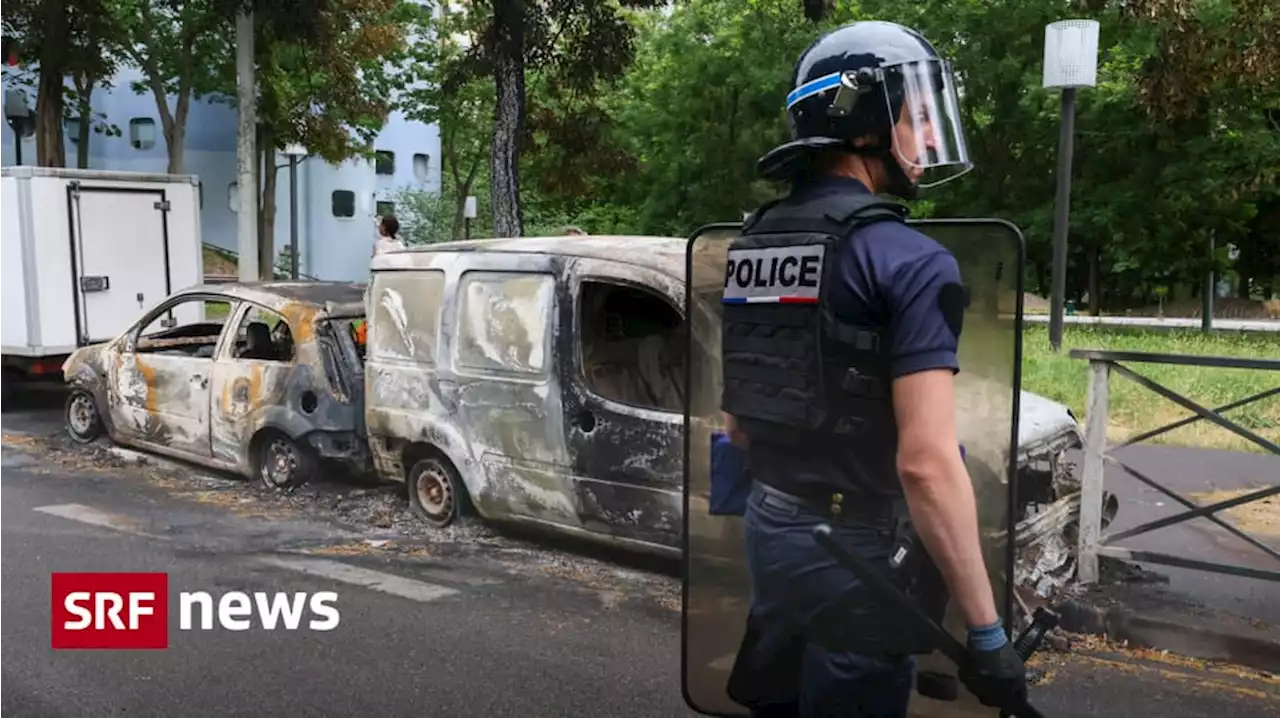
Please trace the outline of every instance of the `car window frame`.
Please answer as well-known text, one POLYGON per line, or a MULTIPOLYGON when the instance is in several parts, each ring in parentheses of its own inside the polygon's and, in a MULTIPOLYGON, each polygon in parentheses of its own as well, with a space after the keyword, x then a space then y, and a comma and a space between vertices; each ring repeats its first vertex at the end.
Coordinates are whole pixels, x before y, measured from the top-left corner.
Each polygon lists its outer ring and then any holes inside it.
POLYGON ((170 296, 123 332, 119 340, 118 349, 121 354, 138 355, 137 345, 141 331, 163 314, 168 313, 177 305, 195 301, 210 301, 223 302, 229 304, 228 321, 224 322, 212 356, 208 357, 189 356, 171 358, 186 358, 200 360, 215 361, 222 351, 225 343, 230 319, 239 312, 242 300, 231 296, 213 293, 199 292, 170 296))
POLYGON ((298 362, 298 330, 284 313, 263 304, 242 298, 238 303, 224 327, 224 336, 220 339, 219 350, 215 352, 215 358, 220 361, 240 362, 238 361, 259 362, 289 366, 296 366, 298 362), (290 360, 286 361, 270 359, 248 359, 231 354, 235 345, 235 337, 247 314, 254 308, 261 309, 277 315, 289 328, 291 337, 295 337, 292 344, 290 360), (236 328, 228 335, 226 331, 232 327, 236 328))
MULTIPOLYGON (((606 270, 616 264, 608 260, 591 258, 587 261, 579 261, 571 270, 568 287, 573 309, 572 316, 573 368, 569 375, 584 393, 611 410, 619 413, 650 418, 660 417, 684 416, 682 411, 673 411, 650 406, 632 404, 601 394, 586 375, 585 348, 581 328, 584 317, 582 297, 584 283, 607 284, 649 293, 665 301, 679 316, 682 323, 689 320, 682 302, 674 299, 654 284, 646 283, 643 277, 647 276, 655 279, 664 276, 661 272, 647 268, 633 268, 627 269, 642 278, 621 277, 606 270)), ((687 330, 681 330, 682 339, 687 330)))
POLYGON ((463 268, 457 275, 451 289, 453 300, 450 312, 452 337, 448 351, 448 361, 453 374, 473 379, 496 380, 539 385, 549 383, 556 373, 554 336, 558 319, 559 298, 562 275, 554 268, 526 268, 518 265, 495 267, 478 264, 463 268), (466 307, 466 291, 470 280, 468 275, 479 275, 484 279, 504 274, 508 278, 536 277, 550 281, 551 297, 546 310, 543 332, 543 366, 537 372, 528 372, 504 368, 482 367, 465 363, 461 351, 464 311, 466 307))

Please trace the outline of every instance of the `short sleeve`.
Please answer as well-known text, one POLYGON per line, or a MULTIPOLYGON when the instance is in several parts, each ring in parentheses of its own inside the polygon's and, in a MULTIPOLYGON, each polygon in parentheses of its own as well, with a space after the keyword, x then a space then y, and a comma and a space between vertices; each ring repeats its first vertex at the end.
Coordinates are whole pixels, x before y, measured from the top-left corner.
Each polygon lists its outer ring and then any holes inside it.
POLYGON ((943 298, 955 302, 954 295, 961 282, 958 264, 951 254, 942 249, 915 258, 897 267, 889 287, 889 322, 891 341, 891 373, 894 378, 921 371, 947 368, 956 373, 959 369, 957 352, 960 330, 958 324, 954 330, 947 321, 943 298))

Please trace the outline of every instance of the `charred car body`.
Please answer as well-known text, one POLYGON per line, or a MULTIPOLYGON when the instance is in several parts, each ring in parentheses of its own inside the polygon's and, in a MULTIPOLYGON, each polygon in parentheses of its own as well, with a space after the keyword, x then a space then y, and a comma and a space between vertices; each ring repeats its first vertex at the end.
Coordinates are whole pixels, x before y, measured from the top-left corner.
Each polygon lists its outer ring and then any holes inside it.
MULTIPOLYGON (((471 507, 483 518, 531 523, 675 556, 681 550, 682 486, 686 240, 676 238, 575 236, 445 243, 387 253, 374 258, 368 302, 370 328, 366 372, 366 420, 374 465, 383 478, 407 482, 410 504, 428 522, 442 527, 471 507)), ((1080 426, 1064 406, 1024 391, 1021 395, 1019 491, 1024 500, 1016 537, 1022 547, 1054 542, 1078 512, 1078 489, 1061 454, 1082 444, 1080 426)), ((1027 566, 1025 580, 1036 586, 1062 566, 1027 566)))
POLYGON ((258 478, 271 487, 292 487, 308 480, 321 460, 332 460, 360 472, 369 466, 363 427, 363 381, 360 355, 353 334, 364 314, 363 285, 331 282, 269 282, 265 283, 198 285, 170 295, 112 341, 80 348, 67 359, 62 369, 67 386, 66 423, 71 438, 86 443, 105 433, 115 442, 258 478))

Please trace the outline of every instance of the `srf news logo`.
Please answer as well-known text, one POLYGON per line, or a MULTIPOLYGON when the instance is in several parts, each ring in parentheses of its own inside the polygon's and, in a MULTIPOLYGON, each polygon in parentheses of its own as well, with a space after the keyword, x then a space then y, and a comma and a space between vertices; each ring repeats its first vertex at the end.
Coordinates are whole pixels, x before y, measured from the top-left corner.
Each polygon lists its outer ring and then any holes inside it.
MULTIPOLYGON (((169 589, 167 573, 52 573, 51 578, 51 631, 52 649, 167 649, 169 644, 169 589)), ((181 630, 193 630, 195 613, 199 613, 198 625, 201 630, 213 630, 215 623, 225 630, 244 631, 255 627, 252 618, 256 616, 262 630, 299 629, 307 607, 313 616, 306 625, 312 631, 329 631, 337 627, 340 621, 335 592, 302 593, 228 592, 217 598, 204 591, 187 592, 179 592, 179 626, 181 630)))

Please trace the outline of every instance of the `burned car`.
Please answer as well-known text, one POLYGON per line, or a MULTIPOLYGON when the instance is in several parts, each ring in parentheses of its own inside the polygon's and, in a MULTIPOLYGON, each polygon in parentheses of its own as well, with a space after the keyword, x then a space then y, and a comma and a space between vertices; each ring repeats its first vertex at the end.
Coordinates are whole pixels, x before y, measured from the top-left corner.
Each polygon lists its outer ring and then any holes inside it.
MULTIPOLYGON (((373 464, 383 478, 406 482, 411 508, 431 525, 445 526, 470 509, 486 519, 518 522, 678 556, 682 541, 685 363, 685 238, 571 236, 451 242, 390 252, 375 257, 368 301, 369 327, 365 381, 366 419, 373 464)), ((1081 444, 1081 429, 1065 407, 1023 391, 1019 467, 1030 506, 1056 506, 1079 488, 1062 478, 1061 451, 1081 444)), ((1045 522, 1028 526, 1033 535, 1045 522)))
POLYGON ((77 349, 63 364, 64 379, 69 390, 65 418, 67 431, 74 440, 87 444, 104 433, 118 443, 253 477, 273 488, 295 487, 310 478, 324 461, 362 472, 369 466, 363 431, 363 375, 355 331, 364 316, 364 285, 332 282, 270 282, 193 286, 167 297, 112 341, 77 349))

